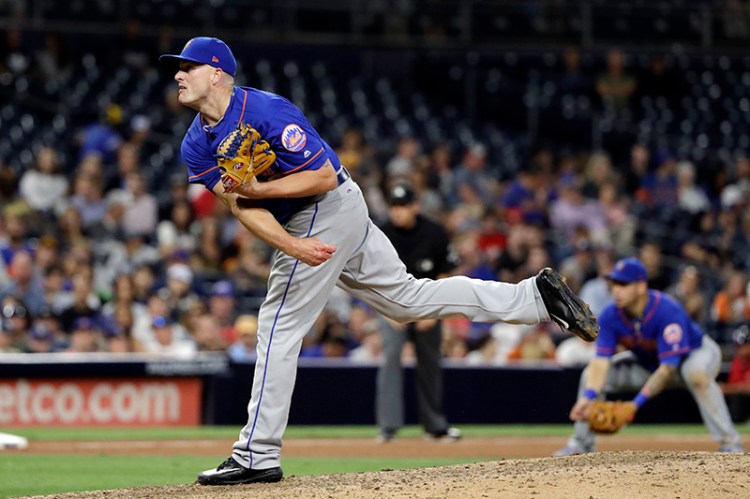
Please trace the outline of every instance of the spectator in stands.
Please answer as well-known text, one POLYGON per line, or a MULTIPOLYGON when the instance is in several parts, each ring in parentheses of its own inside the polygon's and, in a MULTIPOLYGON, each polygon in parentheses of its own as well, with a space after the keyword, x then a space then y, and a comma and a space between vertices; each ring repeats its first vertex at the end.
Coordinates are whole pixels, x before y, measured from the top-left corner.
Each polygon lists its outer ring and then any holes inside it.
POLYGON ((81 316, 74 320, 69 340, 69 344, 65 350, 66 353, 91 353, 103 350, 104 340, 101 330, 98 325, 92 317, 86 316, 81 316))
POLYGON ((349 358, 352 362, 359 363, 377 363, 382 361, 383 357, 382 342, 382 338, 379 332, 377 322, 373 320, 365 323, 363 331, 360 337, 360 345, 349 352, 349 358))
POLYGON ((395 155, 386 163, 386 171, 388 182, 395 182, 409 180, 413 172, 416 168, 416 163, 421 153, 421 145, 415 137, 409 135, 401 138, 398 142, 395 155))
POLYGON ((544 225, 547 219, 546 215, 548 198, 546 174, 539 163, 533 162, 520 171, 502 195, 500 199, 500 205, 506 209, 507 216, 516 219, 520 219, 529 222, 540 222, 544 225))
POLYGON ((182 314, 190 308, 191 304, 199 299, 193 288, 194 274, 188 265, 178 262, 171 265, 167 268, 166 275, 166 285, 164 291, 164 295, 168 308, 171 312, 170 317, 173 321, 177 321, 182 314))
POLYGON ((127 178, 127 183, 125 191, 126 197, 126 202, 125 211, 123 217, 123 227, 125 234, 149 237, 154 233, 158 222, 158 209, 156 198, 148 192, 146 184, 142 176, 137 173, 132 173, 127 178))
POLYGON ((98 316, 101 308, 101 300, 94 292, 92 287, 93 281, 93 272, 90 266, 81 266, 77 274, 72 276, 72 291, 62 300, 61 309, 59 315, 62 326, 65 330, 70 331, 78 319, 84 317, 93 319, 98 316))
MULTIPOLYGON (((22 213, 17 213, 13 210, 6 210, 5 215, 5 240, 0 243, 0 252, 6 266, 10 266, 16 253, 21 252, 32 253, 34 249, 29 240, 30 234, 27 219, 22 213)), ((12 274, 12 270, 9 267, 8 271, 12 274)))
POLYGON ((727 397, 730 411, 733 421, 737 423, 747 422, 750 417, 750 328, 746 323, 734 330, 732 337, 735 349, 726 383, 720 384, 723 392, 727 397))
POLYGON ((598 76, 596 83, 596 90, 606 107, 611 107, 617 110, 622 110, 627 108, 630 102, 630 98, 637 89, 637 81, 633 76, 625 71, 626 61, 624 53, 620 49, 614 48, 608 51, 606 60, 607 70, 598 76))
POLYGON ((197 350, 196 345, 194 341, 181 335, 176 329, 177 326, 167 317, 163 316, 155 316, 152 321, 150 335, 143 345, 145 352, 165 356, 177 358, 189 358, 194 356, 197 350))
POLYGON ((679 208, 691 214, 695 214, 706 211, 711 208, 711 203, 705 191, 695 183, 695 166, 692 162, 686 161, 677 162, 676 168, 677 172, 677 184, 678 204, 679 208))
POLYGON ((667 288, 666 292, 678 300, 684 307, 691 319, 701 324, 706 321, 708 305, 705 291, 701 286, 701 277, 697 268, 693 265, 687 265, 680 271, 677 281, 667 288))
POLYGON ((583 283, 579 295, 589 306, 594 315, 598 317, 601 312, 612 299, 611 291, 606 276, 610 274, 616 259, 614 251, 607 247, 600 247, 595 249, 594 254, 594 258, 596 270, 596 276, 590 278, 583 283))
POLYGON ((453 155, 449 146, 444 143, 439 143, 433 147, 429 156, 430 164, 428 181, 440 194, 444 203, 448 203, 454 190, 454 172, 453 155))
POLYGON ((226 279, 218 281, 212 286, 208 307, 211 314, 218 322, 221 339, 228 344, 234 343, 238 338, 238 333, 234 328, 236 313, 236 308, 235 287, 231 280, 226 279))
POLYGON ((3 320, 0 326, 0 353, 18 353, 21 351, 16 344, 14 334, 14 332, 6 327, 7 325, 7 321, 3 320))
MULTIPOLYGON (((517 282, 522 279, 520 276, 526 273, 524 266, 527 260, 530 249, 539 246, 543 243, 544 237, 541 231, 538 227, 522 223, 517 223, 509 227, 506 245, 501 254, 499 255, 495 269, 501 281, 506 282, 517 282)), ((463 274, 460 270, 458 273, 463 274)))
POLYGON ((23 301, 31 314, 35 314, 41 308, 44 303, 44 297, 42 279, 35 269, 33 259, 30 252, 25 251, 18 251, 13 256, 10 266, 8 270, 11 277, 9 284, 0 291, 0 297, 12 296, 19 300, 23 301))
POLYGON ((109 193, 126 191, 129 177, 133 174, 143 173, 140 167, 140 150, 138 146, 132 143, 125 142, 117 149, 116 156, 116 168, 112 165, 104 165, 101 173, 105 179, 105 191, 109 193))
POLYGON ((603 185, 616 180, 616 176, 612 164, 610 157, 605 153, 601 152, 597 152, 590 155, 585 165, 581 181, 581 192, 585 198, 597 200, 600 196, 600 191, 603 185))
POLYGON ((566 278, 566 282, 574 292, 579 293, 582 285, 587 281, 597 276, 596 263, 593 244, 587 238, 581 238, 574 242, 573 253, 568 257, 562 260, 559 267, 562 275, 566 278))
POLYGON ((33 209, 43 212, 48 212, 61 205, 68 192, 69 187, 67 178, 59 172, 60 161, 58 151, 50 146, 41 149, 37 155, 33 168, 25 171, 20 180, 19 189, 21 196, 33 209))
POLYGON ((113 290, 111 300, 102 307, 102 314, 111 317, 122 326, 125 327, 125 323, 117 318, 117 311, 119 307, 123 307, 130 312, 131 316, 129 322, 133 323, 134 317, 143 317, 147 315, 148 311, 146 305, 135 300, 135 294, 134 277, 126 273, 117 274, 113 283, 113 290))
POLYGON ((672 284, 672 278, 670 272, 663 263, 663 251, 661 246, 657 243, 653 241, 647 241, 641 245, 639 252, 639 257, 646 268, 648 277, 648 288, 663 291, 672 284))
POLYGON ((64 243, 71 244, 76 241, 85 240, 86 238, 83 227, 80 212, 74 206, 70 205, 65 208, 59 218, 59 226, 60 238, 64 243))
POLYGON ((478 342, 474 349, 468 352, 463 359, 464 364, 468 366, 487 366, 497 364, 502 362, 498 359, 498 347, 496 338, 492 334, 488 334, 478 342))
POLYGON ((734 168, 729 181, 723 188, 720 193, 721 207, 728 208, 738 206, 742 207, 747 206, 750 201, 750 158, 743 154, 735 158, 734 168))
POLYGON ((546 327, 540 324, 526 329, 515 348, 509 353, 507 359, 510 361, 527 361, 554 360, 555 356, 555 346, 546 327))
POLYGON ((604 212, 605 223, 607 228, 607 233, 606 240, 610 242, 613 247, 624 248, 633 246, 636 228, 636 219, 630 212, 630 202, 628 198, 622 195, 618 184, 614 181, 605 182, 600 188, 598 201, 604 212))
POLYGON ((560 343, 555 350, 555 361, 562 366, 569 367, 582 367, 588 365, 589 361, 595 356, 596 350, 596 342, 586 342, 576 336, 571 336, 560 343))
MULTIPOLYGON (((375 152, 371 146, 366 142, 364 137, 360 128, 352 126, 346 129, 341 137, 340 146, 336 149, 336 153, 341 161, 355 178, 364 180, 369 175, 371 175, 376 167, 373 157, 375 152)), ((366 185, 367 181, 362 183, 366 185)))
POLYGON ((66 299, 65 297, 66 293, 64 289, 66 281, 62 266, 58 263, 49 267, 44 271, 42 279, 44 305, 55 311, 61 310, 66 299))
POLYGON ((656 167, 655 171, 646 175, 643 179, 640 187, 644 190, 647 195, 648 205, 658 210, 669 212, 677 209, 679 202, 677 168, 677 161, 673 152, 667 149, 664 149, 657 152, 654 156, 656 167))
POLYGON ((572 240, 578 227, 585 227, 592 241, 599 242, 608 240, 605 214, 598 200, 586 199, 581 192, 582 184, 578 177, 567 177, 560 180, 559 185, 559 198, 551 204, 549 212, 549 219, 551 227, 555 230, 567 241, 572 240))
POLYGON ((66 342, 68 333, 64 331, 58 317, 53 309, 48 306, 44 306, 34 317, 31 326, 34 327, 40 327, 53 333, 53 350, 59 350, 66 342))
POLYGON ((58 86, 69 80, 73 67, 71 58, 63 37, 59 32, 49 31, 44 36, 44 46, 36 51, 34 55, 34 69, 32 77, 42 84, 58 86))
POLYGON ((717 222, 717 227, 718 231, 715 241, 715 248, 724 261, 740 269, 747 269, 746 265, 748 264, 747 256, 750 252, 750 241, 741 223, 739 210, 735 209, 723 209, 718 213, 717 222))
POLYGON ((567 46, 563 52, 563 68, 557 77, 557 84, 560 95, 588 96, 592 96, 594 89, 594 82, 590 75, 582 69, 581 60, 581 51, 579 47, 575 46, 567 46))
POLYGON ((210 313, 204 313, 199 315, 191 322, 192 328, 188 331, 198 351, 225 351, 229 344, 222 336, 222 331, 220 323, 217 317, 210 313))
POLYGON ((88 231, 102 221, 107 211, 107 204, 103 198, 103 182, 101 176, 90 176, 82 173, 78 173, 74 181, 74 185, 72 197, 70 199, 71 204, 78 212, 84 232, 88 231))
POLYGON ((228 355, 232 360, 240 362, 254 362, 258 356, 256 352, 258 324, 257 316, 250 314, 245 314, 238 316, 234 324, 234 328, 239 337, 228 349, 228 355))
POLYGON ((741 0, 726 0, 722 14, 723 27, 725 36, 730 39, 747 39, 750 35, 750 9, 747 4, 741 0))
POLYGON ((44 275, 49 268, 59 264, 60 260, 60 244, 57 238, 49 234, 46 234, 39 238, 33 257, 34 257, 34 267, 40 275, 44 275))
POLYGON ((317 341, 303 348, 300 357, 324 358, 336 358, 345 357, 348 351, 348 345, 345 325, 340 322, 334 315, 330 314, 322 325, 321 331, 317 341))
POLYGON ((13 296, 9 295, 2 298, 2 316, 0 319, 2 322, 2 330, 10 337, 5 339, 6 344, 15 351, 20 351, 23 347, 24 338, 30 327, 30 315, 25 303, 13 296))
POLYGON ((19 29, 14 27, 9 29, 5 32, 5 36, 0 47, 0 74, 8 72, 13 76, 18 76, 27 73, 28 69, 32 62, 24 45, 23 40, 23 32, 19 29))
POLYGON ((121 125, 123 118, 123 113, 122 109, 119 105, 112 103, 108 103, 102 111, 100 120, 91 123, 87 125, 79 132, 78 139, 80 144, 79 155, 79 161, 93 153, 101 156, 104 164, 112 164, 115 162, 117 151, 123 143, 123 139, 117 128, 121 125))
POLYGON ((156 282, 156 277, 153 268, 147 264, 142 264, 134 268, 132 280, 133 284, 133 291, 134 301, 144 305, 148 302, 148 298, 153 294, 156 282))
POLYGON ((631 146, 628 163, 618 168, 624 177, 624 187, 623 191, 626 195, 639 197, 638 192, 645 177, 649 172, 651 160, 651 152, 649 148, 645 143, 637 142, 631 146))
POLYGON ((192 206, 188 200, 185 199, 177 201, 173 204, 168 218, 159 222, 156 228, 156 238, 158 249, 163 259, 173 254, 178 251, 188 253, 192 253, 197 246, 197 239, 196 234, 197 228, 193 211, 192 206))
POLYGON ((476 207, 480 213, 484 211, 484 207, 493 205, 497 188, 496 181, 487 171, 487 149, 485 145, 477 142, 470 145, 466 148, 461 164, 457 165, 453 173, 453 190, 449 202, 449 206, 464 205, 476 207))
POLYGON ((55 333, 45 325, 33 325, 28 331, 25 336, 25 341, 22 350, 25 353, 50 353, 55 351, 61 346, 55 344, 55 333))
POLYGON ((750 301, 747 294, 748 280, 747 275, 735 269, 728 275, 725 286, 715 295, 711 305, 710 315, 711 319, 721 325, 735 325, 743 321, 750 320, 750 301))
POLYGON ((197 267, 204 271, 219 271, 223 270, 223 262, 222 245, 220 240, 221 236, 221 219, 215 216, 200 218, 200 230, 198 234, 198 245, 196 249, 194 262, 197 267))

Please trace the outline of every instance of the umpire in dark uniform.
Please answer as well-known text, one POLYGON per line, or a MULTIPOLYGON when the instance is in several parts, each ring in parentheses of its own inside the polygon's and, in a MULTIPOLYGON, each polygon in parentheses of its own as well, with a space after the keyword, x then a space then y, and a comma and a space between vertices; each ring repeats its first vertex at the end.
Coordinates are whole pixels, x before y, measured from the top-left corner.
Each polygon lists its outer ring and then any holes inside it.
MULTIPOLYGON (((421 424, 429 436, 436 439, 458 440, 461 436, 460 430, 449 426, 442 407, 441 336, 441 323, 437 320, 425 320, 407 324, 399 324, 380 316, 380 331, 382 339, 384 359, 377 376, 376 415, 380 431, 379 440, 385 442, 391 441, 404 422, 403 370, 400 361, 405 341, 413 342, 416 355, 416 384, 421 424)), ((406 183, 397 183, 389 192, 389 220, 381 228, 391 241, 408 270, 415 278, 438 278, 446 274, 455 267, 450 256, 448 235, 443 227, 420 214, 420 206, 413 187, 406 183)))

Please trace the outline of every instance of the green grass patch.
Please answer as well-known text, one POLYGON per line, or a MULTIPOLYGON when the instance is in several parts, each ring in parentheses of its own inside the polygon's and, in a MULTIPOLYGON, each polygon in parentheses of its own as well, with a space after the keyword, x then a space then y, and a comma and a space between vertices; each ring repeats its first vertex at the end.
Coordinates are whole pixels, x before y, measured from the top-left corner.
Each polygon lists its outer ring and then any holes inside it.
MULTIPOLYGON (((66 440, 178 440, 201 439, 225 439, 231 441, 237 438, 241 427, 236 426, 165 427, 133 428, 118 427, 114 428, 54 428, 44 427, 24 428, 3 427, 4 432, 22 435, 33 441, 66 440)), ((567 436, 571 431, 571 425, 541 425, 526 424, 522 425, 459 425, 465 437, 491 437, 558 436, 567 436)), ((377 430, 374 426, 362 425, 360 426, 290 426, 285 433, 285 439, 298 438, 374 438, 377 434, 377 430)), ((680 434, 696 434, 707 433, 706 427, 701 424, 671 425, 642 425, 636 423, 625 428, 624 433, 632 435, 647 435, 671 433, 680 434)), ((407 426, 398 433, 400 437, 419 437, 424 433, 420 426, 407 426)), ((746 425, 737 425, 741 434, 750 434, 750 427, 746 425)))
MULTIPOLYGON (((103 454, 94 456, 76 455, 36 456, 17 454, 3 455, 2 476, 0 483, 0 497, 14 497, 30 495, 45 495, 68 492, 151 486, 170 484, 193 483, 198 472, 218 465, 220 460, 197 456, 115 456, 103 454)), ((282 462, 286 476, 297 476, 375 471, 386 469, 402 469, 479 462, 479 459, 458 458, 308 458, 285 457, 282 462)))

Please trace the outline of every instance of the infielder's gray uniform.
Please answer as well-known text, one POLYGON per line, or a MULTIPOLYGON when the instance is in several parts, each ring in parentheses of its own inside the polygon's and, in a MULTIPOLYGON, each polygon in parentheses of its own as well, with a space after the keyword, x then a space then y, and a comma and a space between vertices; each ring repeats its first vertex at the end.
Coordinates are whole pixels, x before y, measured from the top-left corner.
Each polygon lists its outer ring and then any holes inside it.
POLYGON ((249 419, 233 449, 233 458, 245 467, 264 469, 279 466, 282 437, 288 418, 302 340, 323 308, 334 286, 340 287, 386 316, 401 322, 455 316, 463 316, 473 321, 533 324, 550 319, 533 277, 514 284, 455 277, 439 280, 418 280, 409 275, 389 240, 370 220, 361 190, 353 180, 347 179, 333 191, 317 196, 315 202, 293 216, 284 227, 289 233, 298 237, 313 236, 338 247, 330 261, 316 267, 308 266, 277 250, 274 256, 267 297, 259 312, 258 356, 251 398, 248 408, 249 419))
MULTIPOLYGON (((702 346, 689 354, 679 368, 680 376, 671 381, 671 387, 688 387, 698 406, 701 416, 713 439, 725 445, 736 446, 741 444, 741 439, 733 424, 723 395, 715 380, 721 365, 721 351, 715 341, 708 336, 704 336, 702 346), (707 383, 687 382, 685 380, 707 380, 711 380, 707 383), (708 373, 707 377, 699 374, 708 373)), ((613 393, 629 391, 638 391, 646 382, 652 373, 641 366, 631 351, 624 351, 612 357, 612 361, 602 393, 613 393)), ((568 441, 568 448, 589 452, 595 450, 595 434, 589 429, 588 421, 577 421, 574 426, 574 434, 568 441)), ((587 368, 583 370, 579 385, 578 398, 583 397, 586 383, 587 368)))

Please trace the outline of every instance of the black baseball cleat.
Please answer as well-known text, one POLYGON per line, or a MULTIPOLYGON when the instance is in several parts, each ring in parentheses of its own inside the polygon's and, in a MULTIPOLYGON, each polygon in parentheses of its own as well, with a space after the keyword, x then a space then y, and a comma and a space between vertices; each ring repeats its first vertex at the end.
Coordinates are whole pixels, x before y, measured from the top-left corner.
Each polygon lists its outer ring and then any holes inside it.
POLYGON ((244 467, 231 457, 214 469, 207 470, 199 474, 197 478, 197 482, 202 485, 231 485, 255 483, 264 483, 277 482, 281 480, 283 476, 283 472, 280 467, 276 467, 265 469, 250 469, 244 467))
POLYGON ((563 277, 551 268, 544 268, 537 274, 536 283, 540 294, 551 319, 562 327, 589 342, 595 341, 599 334, 599 326, 588 305, 572 292, 565 282, 563 277))

